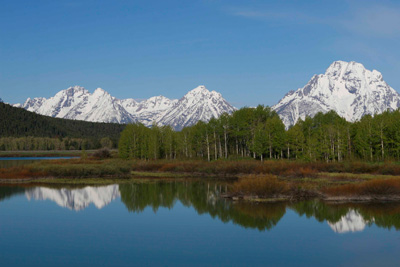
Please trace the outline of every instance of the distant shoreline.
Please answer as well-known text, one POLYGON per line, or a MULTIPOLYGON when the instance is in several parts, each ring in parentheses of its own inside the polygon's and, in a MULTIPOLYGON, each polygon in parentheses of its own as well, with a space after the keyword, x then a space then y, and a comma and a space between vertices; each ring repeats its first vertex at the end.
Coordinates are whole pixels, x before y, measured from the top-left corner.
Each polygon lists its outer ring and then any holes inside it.
MULTIPOLYGON (((0 158, 9 157, 56 157, 65 156, 69 157, 71 156, 76 157, 80 157, 84 151, 89 156, 96 152, 98 150, 39 150, 27 151, 19 150, 17 151, 0 151, 0 158)), ((115 150, 110 150, 113 151, 117 151, 115 150)))
POLYGON ((228 192, 223 197, 235 200, 262 202, 267 201, 292 201, 314 199, 336 202, 395 202, 400 201, 400 168, 398 164, 392 163, 379 164, 362 162, 334 163, 283 161, 227 160, 210 162, 199 160, 157 160, 153 161, 133 160, 126 160, 117 158, 99 159, 91 157, 84 159, 73 159, 45 160, 23 166, 0 169, 0 184, 43 184, 47 183, 56 184, 109 184, 144 179, 148 180, 177 179, 222 179, 231 181, 228 192))

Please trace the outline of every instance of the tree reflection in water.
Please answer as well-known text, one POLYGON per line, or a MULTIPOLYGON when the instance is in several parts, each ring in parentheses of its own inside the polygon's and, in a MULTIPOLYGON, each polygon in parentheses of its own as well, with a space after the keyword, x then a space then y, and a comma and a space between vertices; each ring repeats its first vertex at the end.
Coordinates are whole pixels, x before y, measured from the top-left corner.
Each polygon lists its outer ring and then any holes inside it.
POLYGON ((242 227, 257 229, 261 231, 269 230, 277 225, 288 209, 292 210, 300 216, 304 216, 308 218, 314 218, 320 222, 325 222, 336 232, 341 233, 361 231, 373 224, 383 228, 400 230, 400 203, 349 204, 342 204, 326 203, 319 200, 298 202, 259 203, 251 202, 235 202, 219 197, 228 189, 228 184, 214 181, 195 181, 191 180, 179 181, 157 181, 149 182, 132 182, 118 185, 80 188, 52 188, 47 186, 24 188, 20 187, 0 186, 0 202, 15 195, 32 193, 38 191, 42 192, 38 196, 44 196, 43 192, 47 192, 45 199, 53 200, 58 198, 49 198, 49 194, 58 196, 61 191, 67 197, 67 203, 80 203, 79 200, 85 200, 86 205, 81 206, 86 207, 91 203, 96 203, 104 199, 97 208, 102 208, 120 195, 122 202, 130 212, 140 213, 149 206, 156 212, 160 208, 172 209, 178 201, 187 207, 192 207, 199 214, 208 214, 213 218, 217 218, 223 222, 231 222, 242 227))
POLYGON ((257 203, 251 202, 232 202, 219 196, 226 191, 226 185, 215 182, 188 181, 182 182, 169 182, 135 183, 120 185, 121 199, 130 212, 140 212, 150 206, 155 212, 161 207, 172 208, 178 200, 187 207, 192 207, 200 214, 208 213, 214 218, 218 218, 224 222, 232 222, 246 228, 255 228, 261 230, 271 230, 285 214, 288 207, 300 215, 309 218, 314 218, 320 222, 327 222, 334 232, 341 233, 364 230, 366 226, 374 224, 380 227, 400 229, 400 203, 353 204, 355 203, 343 204, 326 203, 318 200, 298 202, 257 203))

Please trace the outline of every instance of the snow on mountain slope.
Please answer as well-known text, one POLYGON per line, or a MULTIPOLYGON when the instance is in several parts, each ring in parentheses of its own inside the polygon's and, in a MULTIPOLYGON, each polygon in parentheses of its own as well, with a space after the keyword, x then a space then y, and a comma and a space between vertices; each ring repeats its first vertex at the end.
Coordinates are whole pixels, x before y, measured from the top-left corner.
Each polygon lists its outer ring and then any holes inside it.
POLYGON ((89 94, 88 97, 69 110, 69 112, 62 118, 90 121, 96 122, 97 121, 105 122, 122 123, 128 123, 134 120, 132 115, 127 112, 121 105, 119 100, 113 97, 108 93, 101 88, 97 88, 93 94, 89 94))
POLYGON ((213 91, 210 92, 205 86, 199 86, 189 92, 178 101, 177 101, 173 107, 165 112, 158 118, 157 122, 164 125, 171 125, 173 128, 178 129, 195 124, 198 121, 208 121, 213 117, 217 118, 222 114, 226 112, 231 113, 236 109, 225 100, 220 93, 213 91))
POLYGON ((40 98, 28 99, 22 106, 23 108, 43 115, 60 118, 72 119, 99 122, 127 123, 133 121, 133 117, 120 105, 119 100, 113 97, 101 88, 96 89, 92 95, 84 87, 75 86, 59 92, 54 96, 48 99, 40 98))
POLYGON ((135 99, 131 98, 127 99, 120 100, 121 105, 123 106, 125 110, 131 114, 135 112, 137 108, 138 104, 138 103, 135 99))
POLYGON ((34 111, 40 108, 40 107, 46 99, 42 97, 38 97, 33 99, 29 98, 26 100, 24 104, 17 104, 13 106, 20 107, 24 108, 29 111, 34 111))
POLYGON ((147 126, 151 126, 153 122, 157 122, 161 125, 167 125, 163 121, 159 121, 159 117, 166 111, 172 108, 179 100, 173 99, 169 99, 163 96, 155 96, 157 97, 152 97, 139 103, 134 113, 139 118, 140 122, 147 126))
POLYGON ((296 91, 292 91, 285 95, 276 105, 272 107, 280 116, 287 128, 296 123, 299 118, 304 120, 306 116, 312 117, 319 112, 326 112, 333 110, 350 122, 358 120, 365 114, 374 114, 381 113, 387 110, 394 110, 400 107, 400 95, 383 80, 381 73, 375 70, 371 71, 367 70, 362 64, 354 62, 334 61, 324 74, 314 75, 306 85, 296 91))
POLYGON ((33 111, 43 115, 55 117, 64 118, 68 114, 71 109, 88 99, 90 94, 87 90, 82 87, 74 86, 62 91, 58 92, 55 96, 48 99, 42 98, 34 98, 29 103, 25 102, 23 107, 29 110, 29 111, 33 111), (28 103, 29 107, 24 106, 28 103))
POLYGON ((76 86, 59 92, 53 97, 48 99, 44 98, 36 98, 32 99, 28 98, 24 104, 19 104, 13 105, 44 115, 61 118, 81 120, 97 122, 110 122, 121 123, 140 122, 147 126, 151 126, 154 121, 159 125, 171 125, 177 129, 194 124, 199 120, 207 121, 212 117, 217 117, 226 112, 231 112, 235 109, 215 91, 209 92, 204 86, 200 86, 190 92, 179 100, 173 99, 169 99, 163 96, 152 97, 146 100, 139 102, 131 98, 120 100, 113 97, 101 88, 96 89, 92 94, 82 87, 76 86))

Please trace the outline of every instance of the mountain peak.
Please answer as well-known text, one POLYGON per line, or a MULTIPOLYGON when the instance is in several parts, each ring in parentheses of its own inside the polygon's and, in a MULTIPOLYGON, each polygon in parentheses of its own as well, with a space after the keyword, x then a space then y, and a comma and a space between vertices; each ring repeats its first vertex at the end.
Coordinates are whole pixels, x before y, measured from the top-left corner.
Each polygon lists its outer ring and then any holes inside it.
POLYGON ((87 92, 87 90, 83 87, 76 85, 74 86, 72 86, 65 90, 65 91, 72 92, 87 92))
POLYGON ((210 92, 204 85, 200 85, 198 86, 187 93, 187 94, 191 94, 206 93, 210 93, 210 92))
POLYGON ((293 93, 285 95, 273 108, 281 117, 287 127, 296 123, 298 119, 305 119, 306 116, 313 116, 319 112, 326 112, 333 110, 349 121, 359 120, 363 115, 368 114, 373 115, 384 111, 397 109, 400 105, 400 95, 383 80, 381 73, 375 70, 371 71, 366 69, 361 63, 356 62, 334 61, 328 68, 324 74, 314 75, 306 85, 293 93))
POLYGON ((161 95, 157 96, 155 96, 151 97, 145 101, 160 101, 168 99, 169 100, 168 98, 161 95))
POLYGON ((208 121, 213 117, 217 118, 224 113, 231 113, 236 109, 227 102, 222 96, 222 95, 214 91, 210 92, 205 86, 201 85, 190 91, 183 97, 175 103, 173 107, 162 115, 157 121, 158 123, 171 126, 178 130, 183 128, 183 127, 192 125, 200 121, 208 121))
POLYGON ((361 74, 368 70, 360 63, 353 61, 348 62, 342 61, 334 61, 328 68, 325 73, 325 75, 328 75, 334 77, 340 77, 350 73, 356 73, 361 74))
POLYGON ((99 87, 100 88, 98 88, 93 92, 93 96, 94 95, 98 96, 109 95, 109 93, 103 89, 99 87))
POLYGON ((223 113, 235 110, 220 94, 214 91, 210 92, 204 86, 200 85, 187 93, 184 97, 179 100, 175 99, 170 99, 161 95, 152 97, 148 99, 138 102, 133 99, 118 99, 112 96, 105 90, 98 88, 92 94, 82 87, 76 86, 61 91, 49 99, 41 98, 28 99, 23 105, 19 104, 15 105, 40 114, 54 117, 83 120, 88 121, 125 123, 136 122, 140 122, 147 126, 151 126, 154 121, 161 125, 171 125, 177 129, 195 124, 200 120, 206 121, 213 117, 217 117, 223 113))

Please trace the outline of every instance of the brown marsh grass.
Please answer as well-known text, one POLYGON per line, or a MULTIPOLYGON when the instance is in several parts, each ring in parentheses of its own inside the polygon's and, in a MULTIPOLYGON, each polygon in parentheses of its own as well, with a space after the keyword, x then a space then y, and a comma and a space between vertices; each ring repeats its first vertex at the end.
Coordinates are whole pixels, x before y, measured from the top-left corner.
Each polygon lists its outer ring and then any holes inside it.
POLYGON ((242 195, 255 195, 259 197, 272 197, 289 193, 290 187, 287 182, 281 181, 276 176, 272 175, 267 175, 265 176, 248 176, 240 179, 233 184, 231 191, 233 194, 242 195))
POLYGON ((25 179, 41 177, 45 174, 42 172, 33 170, 29 168, 22 167, 14 167, 10 168, 1 168, 0 171, 0 179, 25 179))
POLYGON ((348 184, 328 187, 323 189, 324 193, 329 196, 383 196, 400 195, 400 179, 391 178, 389 179, 375 179, 359 183, 348 184))

